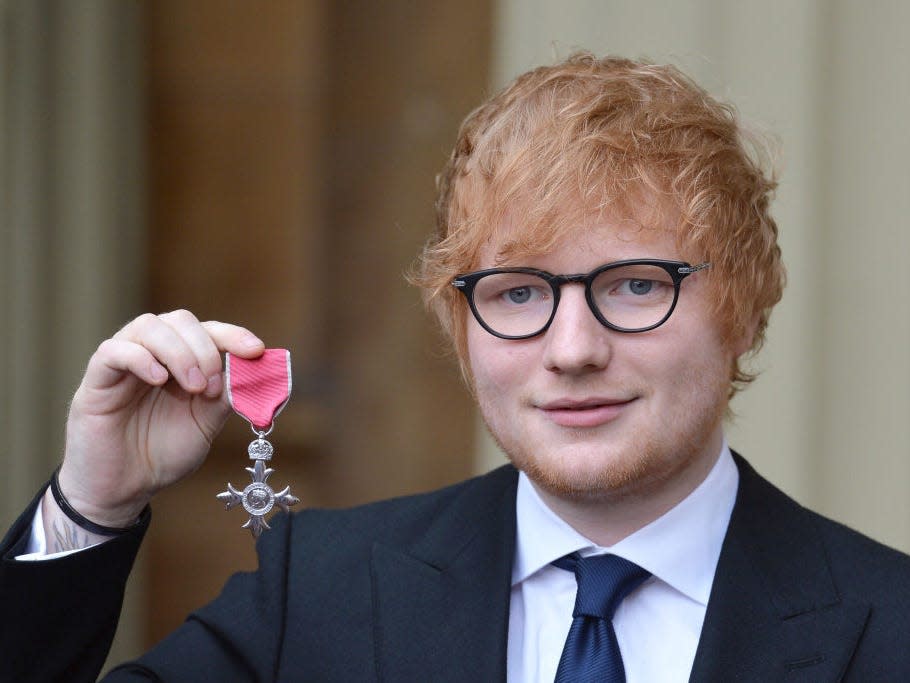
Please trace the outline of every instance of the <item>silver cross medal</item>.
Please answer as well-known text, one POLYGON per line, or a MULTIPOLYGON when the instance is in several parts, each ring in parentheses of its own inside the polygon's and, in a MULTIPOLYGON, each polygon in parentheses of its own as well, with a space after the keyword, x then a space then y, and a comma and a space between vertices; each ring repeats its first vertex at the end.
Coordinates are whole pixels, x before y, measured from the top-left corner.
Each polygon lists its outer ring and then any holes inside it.
POLYGON ((289 485, 276 494, 266 482, 269 476, 275 471, 264 464, 271 459, 274 451, 272 444, 264 438, 269 432, 258 432, 257 438, 248 445, 248 452, 250 459, 255 461, 254 466, 244 468, 251 474, 253 482, 245 487, 243 491, 239 491, 229 482, 227 491, 217 494, 217 498, 225 504, 225 509, 229 510, 240 504, 250 516, 241 528, 249 528, 255 538, 259 537, 263 529, 271 529, 263 517, 277 504, 284 512, 289 512, 289 506, 299 503, 299 499, 291 494, 289 485))
POLYGON ((255 360, 243 359, 226 353, 226 377, 230 402, 235 411, 250 422, 256 438, 248 446, 248 457, 255 462, 253 466, 245 468, 254 480, 240 492, 228 482, 228 490, 217 494, 217 499, 225 503, 226 511, 241 504, 250 517, 241 528, 249 528, 254 538, 258 538, 263 529, 270 529, 264 517, 277 505, 285 512, 289 512, 289 506, 299 503, 299 499, 291 494, 289 485, 276 494, 266 482, 274 470, 265 465, 274 455, 274 447, 265 438, 274 428, 274 418, 287 403, 290 395, 291 381, 289 352, 283 349, 267 349, 263 356, 255 360), (261 424, 268 424, 268 429, 256 428, 261 424))

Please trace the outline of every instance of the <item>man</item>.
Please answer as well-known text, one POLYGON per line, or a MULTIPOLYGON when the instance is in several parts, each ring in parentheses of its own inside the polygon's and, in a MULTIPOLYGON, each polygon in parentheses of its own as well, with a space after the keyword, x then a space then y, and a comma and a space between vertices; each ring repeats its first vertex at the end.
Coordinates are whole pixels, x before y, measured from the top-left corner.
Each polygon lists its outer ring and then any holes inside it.
MULTIPOLYGON (((144 657, 112 673, 109 680, 217 681, 478 681, 627 680, 631 681, 906 680, 910 675, 910 564, 908 558, 800 507, 757 475, 724 441, 722 424, 730 396, 750 378, 739 361, 758 347, 784 281, 775 225, 767 210, 774 183, 748 153, 734 114, 673 68, 579 54, 560 64, 526 73, 468 117, 439 183, 437 236, 426 249, 414 277, 451 337, 484 418, 513 465, 438 492, 341 511, 309 511, 277 519, 259 543, 260 571, 234 577, 220 596, 144 657)), ((9 610, 1 640, 5 651, 43 655, 12 666, 17 680, 91 680, 105 657, 129 567, 148 521, 146 507, 153 494, 195 470, 228 413, 220 362, 222 352, 256 358, 264 344, 248 331, 221 322, 200 323, 186 311, 137 318, 99 347, 72 402, 57 496, 72 508, 65 515, 51 491, 40 495, 6 537, 0 591, 9 610)))

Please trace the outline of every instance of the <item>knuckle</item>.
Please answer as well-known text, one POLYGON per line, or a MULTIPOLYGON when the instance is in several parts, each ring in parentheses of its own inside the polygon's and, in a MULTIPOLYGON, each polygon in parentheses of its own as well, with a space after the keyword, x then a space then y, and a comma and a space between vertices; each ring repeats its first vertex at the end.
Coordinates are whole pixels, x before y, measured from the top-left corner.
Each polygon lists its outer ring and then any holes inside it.
POLYGON ((114 354, 118 346, 117 342, 113 339, 109 338, 100 343, 94 354, 95 357, 102 357, 109 356, 114 354))
POLYGON ((120 329, 113 337, 113 339, 128 340, 133 340, 142 335, 159 324, 159 319, 157 315, 146 312, 134 318, 120 329))
POLYGON ((198 320, 193 313, 186 309, 178 309, 162 315, 161 317, 171 319, 179 323, 198 323, 198 320))
POLYGON ((158 316, 157 315, 147 312, 138 316, 125 327, 136 327, 145 328, 157 321, 158 316))

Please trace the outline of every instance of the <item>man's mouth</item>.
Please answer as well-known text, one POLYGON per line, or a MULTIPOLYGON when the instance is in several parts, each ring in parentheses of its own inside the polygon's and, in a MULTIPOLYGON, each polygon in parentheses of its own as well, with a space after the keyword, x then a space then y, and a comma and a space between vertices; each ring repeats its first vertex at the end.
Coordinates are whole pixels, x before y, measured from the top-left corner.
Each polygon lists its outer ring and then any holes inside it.
POLYGON ((637 398, 589 397, 580 399, 563 398, 541 404, 538 407, 546 417, 556 424, 564 427, 585 428, 600 426, 618 418, 637 398))

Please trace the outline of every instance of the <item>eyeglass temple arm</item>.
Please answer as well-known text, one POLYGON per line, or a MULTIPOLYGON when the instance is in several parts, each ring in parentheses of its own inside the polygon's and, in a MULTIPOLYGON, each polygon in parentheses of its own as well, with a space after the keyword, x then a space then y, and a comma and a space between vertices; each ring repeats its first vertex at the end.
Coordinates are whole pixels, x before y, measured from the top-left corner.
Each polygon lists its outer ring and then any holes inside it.
POLYGON ((692 266, 682 266, 678 268, 678 274, 691 274, 711 267, 712 264, 709 262, 705 262, 692 266))

